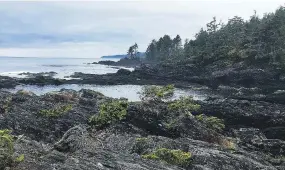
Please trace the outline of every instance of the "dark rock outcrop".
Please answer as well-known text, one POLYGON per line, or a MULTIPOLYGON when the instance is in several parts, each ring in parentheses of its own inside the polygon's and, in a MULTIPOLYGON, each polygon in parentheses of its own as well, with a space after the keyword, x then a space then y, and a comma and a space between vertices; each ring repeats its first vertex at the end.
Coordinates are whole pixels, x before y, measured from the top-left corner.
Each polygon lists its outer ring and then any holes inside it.
POLYGON ((0 76, 0 89, 3 88, 13 88, 17 86, 19 84, 16 79, 9 77, 4 76, 0 76))
POLYGON ((117 62, 108 60, 104 61, 102 61, 91 63, 94 64, 99 64, 111 66, 115 66, 130 67, 134 67, 139 66, 142 62, 141 63, 140 59, 134 59, 124 58, 122 59, 121 59, 118 61, 117 62))
POLYGON ((200 102, 203 113, 221 118, 225 120, 225 124, 229 127, 255 127, 261 129, 269 139, 279 139, 284 140, 285 116, 284 108, 285 110, 285 105, 281 104, 274 103, 262 101, 243 100, 233 99, 218 99, 209 99, 208 101, 200 102))
POLYGON ((285 115, 284 108, 285 110, 285 105, 281 104, 276 104, 268 102, 260 101, 241 100, 235 99, 229 99, 225 98, 223 99, 211 99, 205 102, 201 102, 203 113, 225 119, 229 125, 239 125, 251 127, 257 127, 263 129, 276 126, 277 127, 285 125, 285 115))
POLYGON ((27 77, 28 78, 35 78, 40 76, 45 77, 54 77, 57 73, 52 71, 51 72, 47 72, 33 73, 27 72, 18 74, 21 75, 23 75, 27 77))
MULTIPOLYGON (((33 74, 28 78, 20 79, 6 78, 1 80, 3 85, 0 88, 7 87, 13 87, 17 84, 51 85, 70 84, 90 84, 109 85, 132 84, 144 85, 145 84, 155 84, 159 85, 172 84, 182 87, 188 86, 194 83, 208 86, 216 90, 221 86, 239 87, 246 88, 256 88, 260 89, 261 93, 267 95, 264 99, 265 101, 284 103, 284 96, 283 92, 285 88, 283 85, 285 82, 284 75, 284 71, 280 68, 269 65, 266 67, 263 66, 249 65, 244 62, 234 63, 228 63, 224 60, 213 62, 209 64, 202 64, 185 61, 177 61, 158 63, 142 63, 138 60, 134 60, 137 64, 135 70, 131 72, 123 69, 119 69, 117 73, 113 73, 101 75, 79 73, 75 73, 70 78, 77 78, 72 80, 56 79, 51 76, 42 76, 45 74, 33 74)), ((101 61, 105 64, 115 66, 121 66, 117 63, 124 62, 132 62, 133 60, 125 59, 118 62, 108 61, 101 61)))
POLYGON ((167 103, 160 102, 156 103, 142 103, 138 102, 129 104, 126 118, 101 129, 95 129, 89 125, 89 118, 93 115, 98 113, 98 105, 111 99, 91 90, 82 90, 78 92, 70 90, 62 90, 62 91, 39 96, 23 91, 16 94, 0 91, 0 102, 5 112, 0 112, 0 129, 10 128, 17 137, 14 143, 15 155, 24 154, 26 160, 16 165, 15 169, 78 169, 82 170, 97 169, 127 169, 131 170, 158 169, 193 169, 202 170, 213 169, 226 170, 231 169, 258 170, 262 169, 273 170, 280 170, 285 168, 284 152, 285 148, 285 142, 275 138, 269 139, 262 133, 272 129, 263 129, 275 126, 281 126, 285 116, 282 112, 269 115, 266 111, 274 108, 283 109, 283 104, 270 105, 265 102, 254 102, 249 105, 250 101, 225 100, 221 101, 217 99, 205 102, 202 106, 202 110, 206 115, 210 110, 213 115, 224 118, 228 131, 221 133, 211 129, 193 115, 167 109, 167 103), (174 165, 158 160, 143 159, 142 155, 152 152, 158 148, 166 148, 172 150, 179 150, 192 153, 191 164, 186 166, 174 165), (61 106, 72 106, 71 108, 62 110, 61 106), (254 122, 244 121, 248 118, 254 122), (58 108, 62 112, 57 112, 58 108), (261 104, 265 106, 260 108, 261 104))
MULTIPOLYGON (((265 135, 258 129, 254 128, 242 128, 238 130, 234 130, 234 136, 237 137, 242 145, 251 145, 253 146, 249 148, 251 149, 259 151, 261 150, 266 153, 266 152, 273 155, 277 156, 281 156, 285 154, 285 141, 280 140, 276 139, 267 139, 265 135)), ((247 147, 245 147, 245 149, 250 149, 247 147)))

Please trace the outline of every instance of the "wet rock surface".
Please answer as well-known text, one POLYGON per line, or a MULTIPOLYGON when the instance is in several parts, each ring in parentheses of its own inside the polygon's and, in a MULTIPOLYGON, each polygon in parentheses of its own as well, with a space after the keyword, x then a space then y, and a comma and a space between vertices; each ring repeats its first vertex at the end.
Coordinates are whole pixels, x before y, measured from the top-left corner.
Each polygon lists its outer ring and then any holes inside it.
POLYGON ((14 88, 17 84, 18 86, 18 83, 16 79, 10 77, 4 76, 0 76, 0 89, 3 88, 14 88))
POLYGON ((115 62, 115 61, 106 60, 92 63, 93 64, 99 64, 111 66, 116 66, 131 67, 135 67, 139 66, 142 62, 141 63, 140 59, 135 59, 124 58, 120 59, 121 60, 115 62))
MULTIPOLYGON (((102 75, 90 74, 86 74, 78 72, 74 73, 70 78, 74 78, 70 80, 53 78, 54 72, 44 73, 39 73, 35 74, 29 73, 27 78, 17 78, 0 77, 3 85, 0 88, 13 88, 17 84, 46 85, 75 84, 87 84, 110 85, 132 84, 137 85, 141 85, 154 84, 159 85, 174 84, 178 87, 182 87, 189 86, 194 83, 207 86, 216 91, 220 91, 219 87, 242 88, 259 89, 262 96, 258 99, 258 96, 251 96, 247 93, 242 93, 244 92, 241 88, 236 97, 242 98, 244 96, 253 100, 267 100, 265 101, 284 103, 285 89, 284 85, 285 81, 284 76, 284 69, 274 66, 250 65, 244 62, 232 63, 228 63, 223 60, 210 63, 211 64, 202 64, 184 61, 177 61, 158 63, 150 63, 142 62, 138 60, 125 59, 118 62, 110 61, 101 61, 101 64, 105 64, 113 66, 122 66, 122 63, 130 63, 130 67, 135 67, 134 71, 130 71, 123 69, 119 69, 117 73, 111 73, 102 75), (132 65, 135 60, 135 66, 132 65)), ((258 94, 252 91, 252 94, 256 95, 258 94)))
POLYGON ((26 72, 18 74, 21 75, 25 76, 29 78, 35 78, 40 76, 45 77, 54 77, 57 73, 52 71, 50 72, 44 72, 38 73, 34 73, 26 72))
MULTIPOLYGON (((71 90, 64 90, 39 96, 30 92, 20 91, 14 94, 8 92, 0 91, 0 129, 10 129, 15 136, 14 149, 16 155, 24 154, 26 160, 12 167, 18 169, 79 169, 103 169, 169 169, 226 170, 231 169, 238 170, 242 169, 249 170, 285 170, 285 111, 284 76, 279 68, 248 67, 243 63, 237 63, 230 66, 222 62, 218 62, 203 66, 191 63, 178 62, 174 64, 164 63, 153 65, 139 63, 139 67, 132 71, 121 69, 115 74, 96 75, 92 74, 75 73, 70 80, 54 79, 52 73, 34 74, 28 74, 29 78, 18 78, 0 77, 0 88, 11 88, 21 84, 41 85, 82 84, 116 85, 120 84, 155 85, 173 84, 177 87, 188 87, 195 83, 208 86, 206 90, 210 95, 205 101, 196 101, 201 107, 200 111, 187 114, 177 110, 168 110, 168 102, 148 103, 139 102, 129 103, 125 119, 99 129, 94 128, 89 121, 93 115, 98 115, 100 104, 114 100, 92 90, 82 90, 78 92, 71 90), (145 159, 144 154, 154 153, 158 148, 166 148, 170 150, 179 150, 191 154, 191 163, 184 166, 171 164, 157 159, 145 159), (221 132, 211 128, 195 117, 201 113, 224 120, 225 128, 221 132)), ((100 64, 119 66, 114 62, 100 64)))
POLYGON ((25 154, 25 160, 12 168, 17 169, 25 169, 36 170, 45 169, 49 170, 58 169, 86 170, 97 169, 127 169, 131 170, 162 169, 168 170, 173 169, 206 170, 210 169, 225 170, 231 169, 238 170, 242 169, 247 170, 281 170, 285 168, 285 146, 283 128, 285 124, 284 105, 262 101, 256 101, 236 99, 211 99, 201 102, 201 111, 189 115, 177 110, 168 110, 168 104, 163 102, 149 103, 135 102, 128 105, 126 118, 103 128, 97 129, 90 125, 89 118, 98 114, 100 104, 114 99, 108 98, 97 92, 89 90, 82 90, 78 92, 71 90, 62 90, 58 92, 50 93, 38 97, 30 92, 20 91, 16 94, 0 91, 0 129, 10 129, 15 136, 14 147, 15 154, 25 154), (158 148, 166 148, 172 150, 179 150, 191 153, 191 163, 186 166, 173 165, 164 161, 147 159, 143 158, 142 154, 151 153, 158 148), (195 114, 201 113, 224 119, 226 127, 223 131, 219 132, 210 128, 196 118, 195 114))

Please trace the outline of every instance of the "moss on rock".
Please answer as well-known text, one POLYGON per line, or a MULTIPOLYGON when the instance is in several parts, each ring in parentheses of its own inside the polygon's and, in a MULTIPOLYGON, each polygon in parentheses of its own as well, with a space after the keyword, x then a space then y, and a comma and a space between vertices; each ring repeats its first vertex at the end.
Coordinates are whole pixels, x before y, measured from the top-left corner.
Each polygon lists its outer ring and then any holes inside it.
POLYGON ((62 105, 64 106, 60 106, 52 109, 47 109, 41 110, 40 109, 39 114, 46 117, 58 117, 70 111, 71 109, 72 111, 72 105, 62 105))
POLYGON ((92 116, 89 120, 89 123, 94 126, 100 128, 108 125, 114 122, 119 121, 126 118, 127 112, 128 102, 124 101, 120 101, 114 100, 115 101, 107 102, 106 102, 100 105, 99 112, 99 114, 97 115, 92 116))
POLYGON ((156 149, 154 152, 147 154, 142 155, 142 158, 149 159, 164 161, 170 164, 186 167, 190 165, 191 161, 191 156, 192 156, 190 152, 184 152, 180 150, 172 150, 165 148, 158 148, 160 149, 156 149))
POLYGON ((219 132, 223 131, 223 130, 225 127, 224 120, 218 118, 213 116, 207 116, 203 114, 199 114, 201 115, 196 115, 196 119, 200 121, 206 125, 207 127, 216 131, 219 132))

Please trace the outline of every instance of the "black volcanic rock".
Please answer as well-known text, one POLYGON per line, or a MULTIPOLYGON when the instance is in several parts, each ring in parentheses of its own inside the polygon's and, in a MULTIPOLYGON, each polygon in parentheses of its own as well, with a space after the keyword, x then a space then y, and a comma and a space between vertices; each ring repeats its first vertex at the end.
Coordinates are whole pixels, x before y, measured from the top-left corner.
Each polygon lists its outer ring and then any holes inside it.
MULTIPOLYGON (((25 160, 13 168, 20 169, 83 169, 128 169, 132 170, 155 169, 218 169, 222 170, 235 169, 258 170, 262 169, 277 170, 284 169, 285 142, 276 134, 271 136, 272 132, 278 132, 277 126, 281 127, 284 123, 285 114, 276 110, 283 110, 284 104, 272 104, 265 102, 249 101, 233 99, 226 99, 222 101, 218 99, 212 99, 203 103, 201 112, 224 118, 226 125, 226 131, 220 134, 196 119, 193 115, 185 114, 179 111, 172 111, 167 109, 167 103, 161 102, 140 103, 142 102, 129 103, 126 119, 99 130, 95 129, 89 125, 89 118, 93 115, 98 113, 98 104, 111 99, 91 90, 82 90, 78 92, 71 90, 60 90, 62 91, 39 96, 23 91, 14 94, 7 92, 0 91, 0 102, 1 106, 5 105, 4 112, 0 112, 0 129, 11 129, 15 136, 14 149, 16 155, 25 154, 25 160), (190 165, 183 167, 156 160, 150 160, 142 158, 141 153, 150 153, 158 148, 178 149, 192 154, 190 165), (40 114, 42 110, 47 110, 67 105, 71 105, 71 109, 55 117, 47 117, 40 114), (139 141, 144 141, 143 145, 139 141)), ((280 129, 279 134, 282 134, 280 129)))
POLYGON ((94 64, 99 64, 111 66, 117 66, 130 67, 134 67, 138 66, 142 63, 139 58, 135 59, 123 58, 118 61, 117 62, 109 60, 105 60, 97 62, 91 63, 94 64))
POLYGON ((54 77, 57 73, 52 71, 51 72, 47 72, 33 73, 28 72, 22 73, 18 74, 20 75, 23 75, 28 77, 29 78, 33 78, 41 76, 44 77, 54 77))
POLYGON ((14 88, 17 84, 18 86, 18 83, 16 79, 10 77, 4 76, 0 76, 0 89, 3 88, 14 88))
POLYGON ((107 60, 105 61, 101 61, 92 63, 92 64, 96 64, 109 65, 115 65, 116 62, 114 61, 107 60))

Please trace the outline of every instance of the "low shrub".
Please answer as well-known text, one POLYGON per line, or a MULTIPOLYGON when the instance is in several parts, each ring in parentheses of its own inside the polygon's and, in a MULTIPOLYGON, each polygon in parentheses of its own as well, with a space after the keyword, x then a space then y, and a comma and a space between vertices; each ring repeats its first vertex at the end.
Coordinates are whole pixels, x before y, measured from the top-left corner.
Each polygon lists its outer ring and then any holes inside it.
POLYGON ((45 100, 55 102, 67 102, 74 101, 78 100, 78 96, 76 92, 65 90, 67 91, 62 91, 62 90, 58 92, 50 92, 45 94, 44 97, 45 100))
POLYGON ((237 150, 236 149, 236 145, 232 140, 225 138, 226 139, 222 139, 220 142, 220 144, 223 148, 233 151, 237 150))
POLYGON ((136 138, 136 142, 143 142, 148 141, 148 138, 143 137, 141 138, 136 138))
POLYGON ((53 109, 41 110, 40 110, 39 114, 46 117, 58 117, 66 113, 71 110, 72 110, 72 105, 63 105, 65 106, 60 106, 53 109))
POLYGON ((192 156, 190 152, 184 152, 180 150, 172 150, 165 148, 159 148, 161 149, 157 149, 153 152, 149 154, 146 154, 142 155, 142 158, 149 159, 164 161, 170 164, 177 165, 185 167, 189 166, 191 162, 191 156, 192 156))
POLYGON ((25 157, 24 154, 22 154, 16 158, 15 161, 15 162, 19 163, 24 161, 25 157))
POLYGON ((23 89, 18 91, 17 92, 16 94, 30 96, 35 95, 33 92, 24 90, 23 89))
POLYGON ((6 167, 10 167, 17 164, 23 161, 24 161, 24 155, 20 155, 19 157, 15 158, 14 157, 14 142, 13 137, 10 130, 4 129, 5 130, 0 130, 0 169, 5 169, 6 167))
POLYGON ((182 97, 179 99, 169 103, 168 105, 168 109, 176 111, 180 111, 191 112, 189 113, 193 112, 197 112, 200 108, 201 106, 197 104, 195 104, 195 102, 192 97, 182 97))
POLYGON ((93 98, 103 97, 104 95, 102 93, 95 91, 87 89, 83 89, 79 91, 81 93, 81 97, 86 98, 92 99, 93 98))
POLYGON ((107 102, 106 102, 100 105, 99 112, 99 114, 97 115, 92 116, 89 120, 89 122, 90 124, 96 126, 94 127, 100 128, 108 125, 117 121, 119 121, 125 118, 127 114, 128 101, 123 101, 113 100, 115 101, 107 102))
POLYGON ((135 143, 135 144, 132 149, 133 152, 142 155, 140 154, 144 154, 146 150, 150 147, 149 144, 149 139, 147 138, 136 138, 135 143))
POLYGON ((142 91, 140 95, 141 100, 144 101, 158 101, 167 100, 173 97, 174 93, 174 85, 169 85, 165 86, 161 86, 163 87, 157 86, 144 86, 142 91))
POLYGON ((11 131, 6 129, 4 130, 0 130, 0 147, 2 148, 6 148, 8 153, 13 153, 13 138, 11 134, 10 136, 11 131))
POLYGON ((2 102, 4 103, 0 104, 0 114, 2 112, 3 113, 7 113, 9 110, 11 105, 12 99, 12 97, 8 97, 2 102))
POLYGON ((225 129, 224 120, 218 118, 213 116, 207 116, 203 114, 199 114, 201 115, 196 115, 196 119, 204 123, 207 127, 216 131, 219 132, 223 131, 224 127, 225 129))

